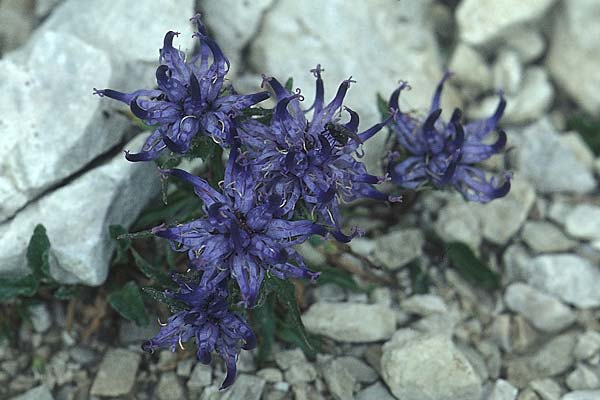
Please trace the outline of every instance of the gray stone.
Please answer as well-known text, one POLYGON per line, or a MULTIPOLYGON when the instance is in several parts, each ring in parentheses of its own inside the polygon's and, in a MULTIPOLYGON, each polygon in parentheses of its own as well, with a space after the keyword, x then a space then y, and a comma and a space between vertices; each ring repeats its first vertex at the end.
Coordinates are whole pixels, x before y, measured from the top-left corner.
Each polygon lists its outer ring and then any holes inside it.
POLYGON ((307 361, 305 356, 301 349, 295 347, 295 349, 280 351, 275 354, 275 359, 276 363, 281 369, 285 370, 289 369, 293 365, 306 363, 307 361))
POLYGON ((592 330, 589 330, 579 335, 574 351, 574 355, 577 360, 585 360, 590 358, 600 351, 600 333, 592 330))
POLYGON ((424 242, 423 233, 418 229, 406 229, 394 231, 375 238, 375 257, 380 260, 383 265, 388 269, 395 270, 405 265, 416 258, 420 257, 423 253, 422 248, 424 242))
POLYGON ((539 253, 558 252, 570 250, 576 246, 577 242, 570 239, 555 225, 546 221, 528 221, 524 226, 522 232, 523 241, 534 251, 539 253))
POLYGON ((160 400, 179 400, 184 397, 184 390, 177 376, 174 372, 169 372, 161 375, 159 382, 155 390, 155 393, 160 400))
POLYGON ((579 133, 575 131, 563 133, 560 137, 561 142, 570 148, 571 152, 576 156, 574 157, 589 169, 589 170, 593 170, 594 166, 594 154, 587 143, 584 141, 582 137, 579 133))
POLYGON ((517 398, 517 400, 541 400, 539 396, 531 389, 529 388, 524 389, 526 390, 522 390, 517 398))
POLYGON ((39 333, 46 332, 52 325, 52 318, 45 304, 36 304, 29 307, 29 318, 35 331, 39 333))
POLYGON ((477 252, 482 239, 481 229, 479 220, 471 208, 472 204, 466 202, 458 197, 453 197, 446 206, 441 209, 435 222, 434 227, 435 232, 446 242, 459 241, 469 245, 473 250, 477 252))
POLYGON ((344 289, 338 285, 334 283, 327 283, 320 285, 316 286, 313 290, 314 297, 317 302, 321 301, 328 302, 343 302, 346 298, 346 293, 344 289))
POLYGON ((528 179, 540 192, 564 192, 585 193, 594 189, 596 184, 592 175, 588 169, 576 159, 574 154, 561 142, 555 129, 546 118, 541 120, 525 128, 520 135, 513 133, 509 139, 516 148, 515 159, 520 174, 528 179))
POLYGON ((506 35, 505 40, 506 45, 516 51, 519 55, 522 61, 526 63, 536 60, 542 56, 546 47, 546 41, 543 35, 536 30, 526 27, 511 30, 511 32, 506 35))
POLYGON ((260 400, 265 386, 265 381, 258 377, 246 374, 242 374, 237 377, 235 384, 219 399, 224 400, 260 400))
POLYGON ((283 375, 281 371, 279 369, 275 368, 264 368, 256 372, 257 376, 265 380, 266 382, 271 383, 281 382, 283 379, 283 375))
POLYGON ((191 358, 187 358, 178 362, 177 365, 176 372, 177 376, 184 378, 188 378, 191 374, 195 361, 191 358))
POLYGON ((350 356, 343 356, 345 357, 340 357, 335 360, 335 363, 341 364, 353 377, 356 382, 363 383, 373 383, 378 379, 378 375, 376 371, 360 359, 350 356))
POLYGON ((424 294, 422 295, 414 295, 402 301, 401 302, 401 309, 408 313, 415 314, 422 316, 427 316, 432 314, 445 313, 449 310, 441 297, 431 294, 424 294))
MULTIPOLYGON (((30 204, 11 220, 0 227, 0 273, 5 274, 26 272, 25 251, 35 226, 41 223, 46 227, 51 246, 53 263, 50 272, 55 278, 64 283, 84 283, 90 285, 99 285, 106 279, 110 258, 115 248, 114 241, 108 237, 108 227, 112 224, 119 224, 127 227, 131 225, 148 202, 158 191, 160 187, 155 167, 147 163, 129 163, 120 153, 106 163, 86 173, 64 186, 43 197, 38 201, 30 204)), ((125 147, 128 149, 140 147, 144 137, 140 135, 125 147)))
POLYGON ((44 385, 42 385, 29 390, 25 393, 21 395, 11 398, 11 400, 54 400, 51 391, 44 385))
POLYGON ((128 123, 124 117, 116 115, 103 116, 107 105, 91 94, 91 88, 97 85, 108 85, 112 76, 111 64, 105 53, 72 36, 49 31, 37 37, 28 52, 26 58, 18 62, 12 58, 6 58, 0 61, 0 90, 8 95, 0 98, 0 107, 3 111, 0 120, 0 133, 19 132, 19 140, 4 141, 0 146, 0 169, 7 172, 0 174, 0 223, 12 216, 27 203, 46 190, 79 170, 96 157, 121 141, 123 130, 128 123), (55 118, 56 115, 71 116, 66 118, 55 118), (54 101, 59 95, 61 101, 54 101))
POLYGON ((488 0, 463 0, 459 5, 456 11, 456 18, 462 40, 473 45, 486 45, 501 37, 505 36, 518 27, 528 24, 543 16, 555 0, 535 0, 524 3, 514 0, 504 0, 500 1, 488 0))
POLYGON ((339 363, 337 360, 333 360, 323 365, 321 369, 324 378, 330 393, 334 399, 339 400, 354 399, 353 390, 356 381, 353 375, 348 371, 343 363, 339 363))
POLYGON ((134 385, 138 367, 141 359, 139 354, 123 349, 111 349, 105 355, 101 363, 90 391, 90 394, 98 396, 107 396, 112 397, 124 395, 130 392, 134 385))
POLYGON ((76 346, 71 348, 69 352, 71 359, 80 365, 86 366, 93 363, 98 359, 98 355, 92 350, 86 347, 80 346, 76 346))
POLYGON ((565 222, 565 228, 568 234, 581 239, 591 240, 600 239, 600 207, 588 204, 578 204, 566 215, 565 222))
POLYGON ((250 40, 258 33, 263 16, 273 4, 274 0, 243 1, 233 0, 222 0, 217 2, 209 1, 204 1, 200 2, 200 7, 207 25, 213 34, 215 39, 231 63, 231 73, 236 73, 242 65, 242 50, 248 45, 250 40))
POLYGON ((511 184, 511 189, 508 195, 502 198, 486 204, 471 204, 473 210, 479 217, 482 228, 483 237, 493 243, 501 245, 506 244, 510 239, 520 228, 525 221, 530 209, 533 205, 535 200, 535 191, 529 183, 521 178, 514 177, 511 184))
POLYGON ((505 269, 505 275, 508 282, 522 281, 527 279, 532 258, 525 247, 522 244, 518 243, 509 246, 505 251, 502 257, 502 259, 505 269))
POLYGON ((26 42, 34 28, 35 24, 35 19, 32 10, 34 0, 4 0, 0 2, 0 54, 16 49, 26 42))
POLYGON ((582 390, 578 391, 575 391, 568 393, 563 396, 561 400, 598 400, 600 397, 600 390, 582 390))
POLYGON ((486 363, 486 367, 488 371, 489 375, 491 379, 496 379, 500 376, 500 372, 502 364, 502 358, 499 347, 496 344, 489 340, 483 340, 475 344, 478 350, 483 357, 486 363))
POLYGON ((123 319, 119 323, 119 341, 123 344, 128 344, 135 343, 140 345, 149 338, 154 337, 158 333, 160 326, 155 320, 146 326, 138 326, 135 322, 123 319))
POLYGON ((571 309, 555 298, 539 291, 523 283, 513 283, 507 289, 503 298, 509 309, 522 315, 526 318, 537 328, 544 332, 550 333, 560 331, 574 323, 576 319, 576 316, 571 309))
POLYGON ((549 50, 546 59, 546 64, 556 83, 572 97, 580 107, 592 114, 600 113, 600 100, 597 95, 600 90, 600 78, 597 72, 600 67, 600 43, 594 39, 600 36, 600 30, 597 25, 597 17, 600 12, 600 4, 594 0, 581 0, 561 2, 561 10, 557 13, 549 50), (578 79, 572 79, 575 72, 578 79))
POLYGON ((443 336, 413 336, 400 341, 396 339, 389 346, 385 346, 381 362, 383 378, 395 397, 405 400, 444 400, 448 399, 465 400, 479 400, 482 390, 481 383, 477 374, 465 356, 455 347, 450 338, 443 336))
POLYGON ((314 381, 317 377, 317 372, 314 366, 311 363, 306 362, 302 363, 295 363, 290 366, 284 373, 285 381, 291 384, 305 383, 314 381))
POLYGON ((210 385, 212 381, 212 367, 198 362, 194 367, 191 374, 190 378, 187 382, 187 386, 190 391, 200 391, 201 389, 210 385))
POLYGON ((500 51, 492 68, 494 88, 510 94, 514 94, 520 89, 523 76, 523 70, 519 54, 515 51, 506 49, 500 51))
MULTIPOLYGON (((544 69, 538 66, 531 66, 524 72, 523 77, 518 88, 515 92, 505 94, 507 105, 502 118, 502 124, 521 125, 538 120, 546 114, 550 107, 554 99, 554 90, 547 73, 544 69)), ((479 102, 475 103, 467 109, 467 114, 470 119, 481 119, 486 118, 492 115, 498 104, 498 95, 491 95, 486 97, 479 102)))
POLYGON ((513 386, 512 384, 507 381, 502 379, 498 379, 494 384, 493 388, 488 400, 514 400, 518 393, 518 389, 513 386))
POLYGON ((41 18, 46 17, 56 6, 60 4, 63 0, 35 0, 35 13, 36 17, 41 18))
POLYGON ((579 363, 574 371, 573 371, 567 376, 566 381, 567 386, 572 390, 591 390, 600 388, 600 377, 598 373, 597 368, 593 369, 589 366, 583 363, 579 363))
POLYGON ((378 304, 336 303, 328 303, 323 302, 314 304, 302 315, 302 320, 308 331, 317 334, 323 335, 340 342, 371 342, 389 339, 395 331, 395 315, 393 310, 388 307, 378 304))
POLYGON ((355 400, 394 400, 395 398, 390 394, 388 390, 381 382, 378 382, 362 390, 355 395, 355 400))
POLYGON ((491 72, 483 57, 473 48, 463 43, 459 43, 455 48, 449 63, 449 69, 453 74, 453 78, 459 83, 470 87, 474 87, 480 89, 488 89, 491 85, 491 72))
POLYGON ((564 372, 570 368, 574 360, 572 354, 575 343, 575 336, 570 334, 565 334, 556 337, 547 342, 539 351, 532 355, 523 356, 507 361, 507 371, 508 381, 520 388, 525 388, 530 381, 541 378, 545 378, 555 376, 564 372))
POLYGON ((530 274, 528 280, 529 284, 541 290, 554 295, 566 302, 574 305, 580 308, 596 307, 600 305, 600 291, 597 290, 596 283, 600 281, 600 270, 586 259, 572 254, 559 254, 555 255, 547 255, 539 256, 534 259, 530 269, 530 274))
MULTIPOLYGON (((428 2, 411 0, 400 3, 394 0, 374 0, 367 2, 354 2, 350 8, 344 0, 321 1, 317 0, 283 0, 275 3, 265 15, 262 28, 250 47, 250 62, 254 70, 261 71, 284 80, 290 76, 294 76, 294 86, 301 88, 309 106, 314 94, 314 78, 308 71, 318 63, 324 68, 325 98, 333 98, 340 82, 351 75, 358 83, 349 90, 345 103, 361 115, 360 129, 366 129, 380 120, 374 99, 377 93, 387 94, 397 84, 399 71, 415 90, 402 94, 402 104, 410 104, 410 108, 428 109, 433 91, 442 76, 441 63, 428 12, 428 2), (380 59, 383 53, 394 65, 372 61, 380 59), (362 57, 354 57, 358 48, 362 57), (298 57, 301 53, 310 57, 298 57)), ((380 173, 382 159, 388 150, 385 145, 386 135, 375 136, 366 143, 364 160, 370 173, 380 173)), ((443 100, 445 110, 453 110, 448 104, 460 102, 449 85, 443 100)))
POLYGON ((529 387, 535 391, 543 400, 559 400, 563 392, 562 386, 554 380, 549 378, 545 378, 543 379, 537 379, 530 382, 529 387))

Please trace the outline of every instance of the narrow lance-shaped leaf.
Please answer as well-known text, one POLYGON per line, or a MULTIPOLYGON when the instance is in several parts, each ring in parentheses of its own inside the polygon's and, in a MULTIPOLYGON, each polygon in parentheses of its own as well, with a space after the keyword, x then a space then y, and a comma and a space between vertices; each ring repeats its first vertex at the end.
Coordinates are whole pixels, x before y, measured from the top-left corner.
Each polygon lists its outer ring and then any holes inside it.
POLYGON ((140 290, 135 282, 130 281, 121 288, 114 291, 109 294, 108 299, 109 304, 122 316, 127 319, 134 321, 139 326, 148 326, 149 320, 143 301, 140 290))
POLYGON ((185 304, 170 297, 165 294, 164 290, 154 287, 142 287, 142 293, 152 299, 159 302, 165 304, 172 313, 184 310, 187 308, 185 304))
POLYGON ((131 248, 131 251, 134 257, 136 265, 145 276, 149 279, 151 279, 160 285, 164 287, 173 289, 177 287, 166 273, 165 273, 158 268, 152 265, 141 256, 135 249, 131 248))
POLYGON ((127 250, 131 244, 131 238, 127 237, 128 232, 127 229, 120 225, 109 225, 109 235, 111 239, 115 240, 117 247, 117 256, 115 260, 115 264, 123 263, 127 261, 127 250))
POLYGON ((39 285, 39 281, 31 273, 21 278, 13 279, 0 279, 0 302, 5 302, 14 298, 22 296, 29 297, 33 296, 37 291, 39 285))
POLYGON ((477 286, 490 290, 494 290, 500 288, 500 278, 498 274, 492 270, 485 264, 481 260, 477 258, 469 246, 460 242, 452 242, 447 245, 446 254, 453 267, 467 280, 477 286))
POLYGON ((47 236, 45 227, 39 223, 35 228, 27 249, 27 263, 32 272, 34 278, 39 281, 52 282, 54 278, 50 277, 49 266, 50 242, 47 236))

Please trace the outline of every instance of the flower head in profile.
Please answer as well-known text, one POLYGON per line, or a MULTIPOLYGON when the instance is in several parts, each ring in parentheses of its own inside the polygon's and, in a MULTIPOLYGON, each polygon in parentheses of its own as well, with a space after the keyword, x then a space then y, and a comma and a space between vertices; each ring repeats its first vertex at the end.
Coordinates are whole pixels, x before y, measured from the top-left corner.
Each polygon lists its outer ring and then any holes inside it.
POLYGON ((459 108, 455 110, 448 123, 441 120, 440 99, 444 83, 451 75, 447 73, 438 85, 433 98, 429 114, 422 122, 409 114, 400 112, 398 101, 400 93, 409 86, 404 82, 392 94, 389 101, 389 108, 394 111, 390 127, 395 132, 398 143, 407 152, 407 157, 399 163, 390 165, 390 174, 393 182, 404 188, 413 189, 429 184, 437 188, 452 187, 462 194, 467 200, 484 203, 504 196, 510 191, 510 173, 504 173, 501 178, 494 176, 488 178, 483 170, 475 165, 504 150, 507 138, 504 131, 499 130, 494 143, 485 142, 495 130, 507 104, 502 96, 495 112, 491 117, 463 125, 461 121, 462 116, 459 108))
POLYGON ((311 221, 304 220, 290 221, 282 217, 283 199, 274 195, 263 201, 258 201, 256 194, 254 176, 248 168, 238 162, 239 150, 234 144, 229 158, 222 187, 222 192, 213 189, 205 180, 178 169, 167 170, 163 173, 175 176, 191 183, 197 196, 202 200, 205 217, 172 227, 161 226, 153 229, 156 235, 170 240, 177 251, 187 251, 193 267, 204 272, 207 281, 217 282, 230 276, 236 281, 240 289, 243 304, 247 307, 254 307, 265 272, 281 279, 290 278, 306 278, 315 281, 319 274, 308 270, 301 256, 291 246, 304 242, 313 234, 326 235, 327 230, 311 221))
POLYGON ((123 93, 111 89, 95 90, 95 94, 112 98, 127 104, 134 115, 148 125, 157 126, 154 132, 149 136, 140 152, 135 154, 127 153, 126 158, 131 161, 155 160, 166 149, 178 153, 185 153, 190 147, 192 139, 199 132, 203 132, 219 143, 228 145, 233 118, 243 110, 269 97, 267 92, 245 95, 237 95, 231 87, 226 88, 224 82, 229 66, 229 61, 216 43, 208 35, 199 15, 191 19, 196 23, 198 31, 193 35, 199 39, 199 54, 186 60, 186 54, 173 46, 173 38, 179 34, 170 30, 165 36, 163 47, 160 51, 159 66, 156 71, 157 89, 151 90, 140 90, 129 93, 123 93))
POLYGON ((185 281, 181 278, 174 277, 179 286, 179 290, 174 293, 166 293, 172 298, 184 304, 186 308, 173 314, 161 328, 156 336, 143 344, 142 348, 146 351, 152 352, 159 348, 168 348, 173 352, 179 347, 183 349, 185 343, 191 340, 195 341, 197 348, 197 359, 204 364, 210 364, 212 357, 212 353, 216 352, 223 360, 227 369, 226 377, 220 388, 224 389, 232 385, 236 377, 236 361, 241 349, 250 350, 256 346, 256 339, 251 329, 242 316, 228 309, 228 292, 224 280, 214 287, 185 281))
MULTIPOLYGON (((382 178, 368 174, 363 163, 353 157, 360 145, 382 129, 384 122, 358 133, 359 116, 352 109, 345 108, 351 118, 345 123, 340 122, 342 103, 352 80, 348 79, 342 82, 333 100, 326 105, 324 101, 324 87, 321 75, 322 69, 318 66, 312 71, 316 79, 316 95, 313 105, 307 111, 301 108, 300 103, 303 99, 298 89, 295 94, 283 87, 277 79, 270 77, 263 78, 277 96, 277 103, 269 126, 250 119, 240 124, 239 133, 241 141, 248 149, 246 155, 251 161, 253 170, 261 184, 259 189, 263 196, 277 195, 284 199, 283 210, 287 214, 293 211, 298 201, 302 200, 319 222, 339 228, 341 224, 339 206, 342 201, 350 201, 363 197, 387 200, 387 196, 374 189, 372 185, 382 182, 382 178), (312 111, 312 117, 310 121, 305 117, 308 111, 312 111)), ((338 230, 338 237, 342 237, 338 230)))

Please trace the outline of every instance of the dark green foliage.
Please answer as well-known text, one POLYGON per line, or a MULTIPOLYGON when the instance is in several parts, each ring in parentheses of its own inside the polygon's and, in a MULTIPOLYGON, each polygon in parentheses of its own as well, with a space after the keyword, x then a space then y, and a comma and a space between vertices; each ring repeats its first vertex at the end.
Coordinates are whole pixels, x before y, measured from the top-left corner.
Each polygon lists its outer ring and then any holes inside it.
POLYGON ((567 129, 577 131, 596 156, 600 156, 600 117, 593 117, 586 115, 576 115, 567 120, 567 129))
POLYGON ((121 316, 134 322, 139 326, 148 326, 149 320, 143 301, 140 290, 136 283, 132 281, 130 281, 121 288, 111 292, 108 296, 108 302, 121 316))
POLYGON ((317 285, 322 285, 326 284, 331 283, 335 284, 343 288, 348 289, 354 291, 364 291, 357 284, 350 273, 341 269, 332 267, 324 267, 320 266, 312 269, 322 272, 317 281, 317 285))
POLYGON ((171 279, 168 274, 167 274, 144 259, 135 249, 131 248, 131 251, 133 255, 136 265, 139 269, 147 278, 152 280, 157 283, 163 287, 168 288, 175 288, 177 287, 171 279))
POLYGON ((464 279, 475 285, 487 290, 494 290, 500 288, 500 276, 479 259, 475 255, 468 245, 460 242, 450 242, 446 248, 446 255, 451 264, 464 279))
POLYGON ((117 247, 117 256, 114 262, 117 264, 126 262, 128 259, 127 255, 127 251, 131 244, 131 238, 127 236, 128 232, 123 226, 119 225, 109 225, 109 234, 110 238, 116 241, 117 247))
POLYGON ((142 287, 142 293, 148 297, 154 300, 164 304, 168 307, 171 312, 177 312, 186 309, 185 304, 174 299, 168 296, 164 293, 164 289, 153 287, 142 287))

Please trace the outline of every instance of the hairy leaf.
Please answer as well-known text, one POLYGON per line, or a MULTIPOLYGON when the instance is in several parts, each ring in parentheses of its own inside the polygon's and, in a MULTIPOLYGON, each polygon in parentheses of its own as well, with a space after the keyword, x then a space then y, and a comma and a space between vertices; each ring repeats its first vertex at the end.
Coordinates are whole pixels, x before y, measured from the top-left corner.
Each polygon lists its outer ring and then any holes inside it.
POLYGON ((487 290, 494 290, 500 288, 500 276, 492 270, 478 258, 475 255, 469 246, 460 242, 452 242, 447 245, 446 254, 453 267, 468 281, 487 290))
POLYGON ((134 322, 139 326, 147 326, 149 323, 149 319, 143 301, 140 290, 136 283, 132 281, 130 281, 121 288, 110 293, 108 297, 108 302, 121 316, 134 322))

